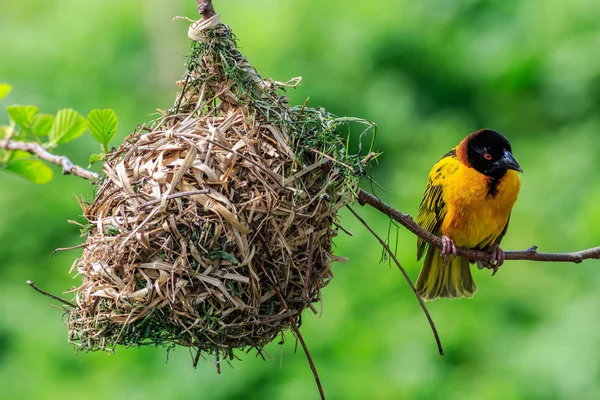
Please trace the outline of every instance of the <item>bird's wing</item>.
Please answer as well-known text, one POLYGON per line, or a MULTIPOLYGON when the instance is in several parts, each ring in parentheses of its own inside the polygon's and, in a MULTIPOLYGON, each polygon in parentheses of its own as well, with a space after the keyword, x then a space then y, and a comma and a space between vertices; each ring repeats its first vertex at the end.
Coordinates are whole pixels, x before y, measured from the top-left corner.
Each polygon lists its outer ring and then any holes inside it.
POLYGON ((506 234, 507 230, 510 220, 510 213, 509 216, 505 226, 500 234, 493 243, 500 245, 500 243, 505 234, 506 234))
MULTIPOLYGON (((419 208, 417 223, 426 230, 434 234, 439 234, 439 230, 447 211, 447 208, 443 198, 443 183, 444 177, 453 172, 455 168, 448 162, 450 158, 456 158, 456 151, 450 151, 435 164, 430 173, 428 181, 422 201, 419 208)), ((417 244, 417 261, 424 255, 427 244, 423 239, 419 238, 417 244)))
MULTIPOLYGON (((501 241, 506 233, 510 220, 510 213, 507 221, 502 231, 499 236, 495 239, 493 243, 500 245, 501 241)), ((489 268, 488 263, 478 260, 477 262, 476 260, 477 265, 478 269, 482 269, 487 267, 489 268)), ((482 250, 487 249, 489 245, 484 245, 486 246, 479 246, 475 249, 482 250)), ((470 263, 474 263, 475 261, 473 260, 469 260, 470 263)))

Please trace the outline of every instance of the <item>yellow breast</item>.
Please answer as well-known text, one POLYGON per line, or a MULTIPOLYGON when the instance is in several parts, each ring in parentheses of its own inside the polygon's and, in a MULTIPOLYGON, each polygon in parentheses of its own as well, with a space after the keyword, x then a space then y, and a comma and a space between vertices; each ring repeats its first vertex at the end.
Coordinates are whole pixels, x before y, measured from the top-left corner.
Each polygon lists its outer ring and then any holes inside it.
POLYGON ((478 247, 482 248, 493 244, 502 232, 507 222, 518 195, 520 187, 520 181, 517 171, 510 170, 501 178, 494 197, 489 192, 489 178, 474 169, 457 162, 453 173, 446 175, 444 181, 443 197, 447 207, 447 211, 441 226, 441 233, 453 239, 457 246, 473 248, 478 247))

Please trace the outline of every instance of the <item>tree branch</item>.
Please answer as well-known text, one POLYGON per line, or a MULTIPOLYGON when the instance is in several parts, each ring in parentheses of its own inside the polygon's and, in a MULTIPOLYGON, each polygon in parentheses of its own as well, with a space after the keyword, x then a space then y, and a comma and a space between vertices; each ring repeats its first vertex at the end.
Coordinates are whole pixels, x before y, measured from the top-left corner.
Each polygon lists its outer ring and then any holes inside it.
MULTIPOLYGON (((401 212, 388 205, 373 195, 359 188, 357 195, 358 203, 363 206, 367 204, 392 218, 420 238, 440 249, 442 248, 442 242, 441 238, 427 231, 418 225, 410 215, 401 212)), ((505 260, 527 260, 549 262, 570 262, 579 263, 586 259, 600 259, 600 246, 580 251, 567 253, 545 253, 537 252, 537 246, 533 246, 528 249, 521 251, 505 251, 505 260)), ((469 249, 465 248, 457 248, 458 255, 474 260, 489 261, 491 253, 487 251, 469 249)))
POLYGON ((208 19, 215 15, 215 11, 211 0, 197 0, 198 8, 198 12, 202 15, 203 19, 208 19))
POLYGON ((40 144, 32 142, 28 142, 7 140, 0 140, 0 149, 3 149, 13 151, 24 151, 36 156, 39 158, 48 162, 62 167, 62 173, 66 175, 70 174, 89 180, 94 180, 98 178, 98 174, 73 164, 66 156, 61 156, 55 155, 49 152, 40 144))

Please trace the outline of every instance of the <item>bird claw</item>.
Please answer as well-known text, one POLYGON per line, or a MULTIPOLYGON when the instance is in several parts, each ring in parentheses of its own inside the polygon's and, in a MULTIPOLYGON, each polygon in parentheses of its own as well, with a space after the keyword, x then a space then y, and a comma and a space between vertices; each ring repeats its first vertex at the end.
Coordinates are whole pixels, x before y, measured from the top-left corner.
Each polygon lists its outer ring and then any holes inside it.
POLYGON ((449 261, 449 255, 452 254, 456 256, 457 254, 457 250, 453 240, 448 237, 444 235, 442 235, 442 247, 441 254, 444 258, 444 265, 447 265, 449 261))
POLYGON ((500 266, 502 266, 505 260, 504 251, 500 248, 498 244, 493 244, 490 248, 491 252, 491 256, 487 264, 487 268, 491 269, 493 270, 492 277, 496 274, 500 266))

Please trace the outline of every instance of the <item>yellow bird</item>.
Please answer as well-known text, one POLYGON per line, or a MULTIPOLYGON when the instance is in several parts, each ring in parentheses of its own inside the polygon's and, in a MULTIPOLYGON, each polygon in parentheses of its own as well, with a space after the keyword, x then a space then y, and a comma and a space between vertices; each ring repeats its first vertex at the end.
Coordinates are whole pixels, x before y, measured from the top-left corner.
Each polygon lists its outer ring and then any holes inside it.
POLYGON ((478 262, 478 268, 493 268, 495 274, 504 261, 504 254, 499 245, 507 229, 511 212, 520 190, 519 174, 522 170, 512 153, 511 145, 504 136, 490 129, 483 129, 469 135, 437 162, 430 171, 425 193, 419 209, 418 224, 428 231, 442 238, 443 250, 438 249, 418 238, 416 259, 420 260, 427 249, 425 260, 417 281, 417 291, 423 299, 472 297, 477 288, 471 274, 469 260, 456 255, 456 247, 492 250, 492 258, 487 262, 478 262))

